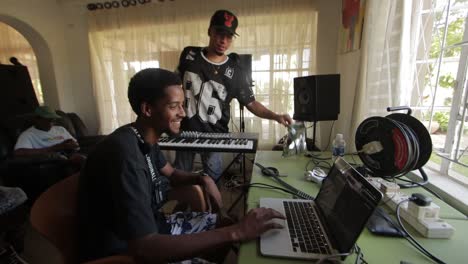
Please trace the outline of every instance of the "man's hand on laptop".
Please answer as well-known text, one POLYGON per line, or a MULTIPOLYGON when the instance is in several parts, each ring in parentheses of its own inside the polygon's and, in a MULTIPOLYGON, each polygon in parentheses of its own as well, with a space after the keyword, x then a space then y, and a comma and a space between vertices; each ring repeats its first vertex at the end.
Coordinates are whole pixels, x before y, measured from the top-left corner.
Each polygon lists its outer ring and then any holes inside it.
POLYGON ((283 215, 277 211, 270 208, 254 208, 248 212, 246 216, 236 225, 232 226, 233 230, 232 235, 235 241, 246 241, 251 240, 256 238, 265 232, 271 229, 279 229, 283 228, 283 226, 271 220, 276 219, 286 219, 283 215))

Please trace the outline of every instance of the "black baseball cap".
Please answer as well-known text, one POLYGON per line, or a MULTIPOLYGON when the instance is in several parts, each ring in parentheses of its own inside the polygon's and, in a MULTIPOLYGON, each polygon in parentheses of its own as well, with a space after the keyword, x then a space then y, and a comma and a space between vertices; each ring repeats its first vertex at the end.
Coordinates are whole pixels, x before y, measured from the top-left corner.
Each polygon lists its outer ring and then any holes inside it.
POLYGON ((213 15, 211 18, 210 23, 210 28, 212 27, 216 29, 224 30, 234 35, 240 36, 236 33, 236 29, 238 25, 238 20, 236 16, 231 12, 227 10, 217 10, 213 15))

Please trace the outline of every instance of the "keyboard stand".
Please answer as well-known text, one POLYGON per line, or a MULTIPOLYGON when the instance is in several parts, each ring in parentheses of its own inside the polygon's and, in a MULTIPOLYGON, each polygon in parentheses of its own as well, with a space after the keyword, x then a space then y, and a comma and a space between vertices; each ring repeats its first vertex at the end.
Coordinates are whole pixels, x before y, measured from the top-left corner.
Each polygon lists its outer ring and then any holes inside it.
POLYGON ((241 163, 240 173, 243 175, 243 179, 245 182, 245 172, 244 174, 245 168, 245 158, 244 153, 238 153, 233 159, 230 163, 223 171, 221 174, 221 175, 216 181, 217 184, 221 178, 225 175, 227 174, 227 172, 234 163, 241 163), (242 157, 242 161, 241 159, 242 157))
MULTIPOLYGON (((236 156, 226 168, 223 172, 222 177, 232 165, 236 162, 240 162, 241 164, 240 168, 240 172, 242 175, 243 180, 243 184, 247 184, 246 174, 246 170, 245 163, 246 159, 245 157, 245 153, 241 152, 243 153, 238 153, 236 156)), ((243 197, 244 199, 243 208, 243 212, 245 215, 246 207, 245 196, 248 191, 248 188, 241 188, 241 193, 232 204, 227 211, 229 214, 232 210, 243 197)), ((239 114, 240 128, 240 132, 245 132, 244 113, 244 106, 241 104, 239 104, 240 116, 239 114)), ((217 183, 221 177, 220 176, 216 182, 217 183)))
MULTIPOLYGON (((216 183, 218 183, 220 179, 226 175, 230 167, 236 162, 240 163, 241 164, 240 168, 240 172, 243 178, 243 183, 246 183, 246 178, 245 157, 245 153, 238 153, 234 159, 231 162, 224 170, 220 177, 216 180, 216 183)), ((242 192, 236 199, 227 211, 227 212, 231 212, 232 210, 237 204, 245 195, 244 189, 242 187, 242 192)), ((244 214, 246 209, 245 206, 245 202, 244 205, 244 214)))

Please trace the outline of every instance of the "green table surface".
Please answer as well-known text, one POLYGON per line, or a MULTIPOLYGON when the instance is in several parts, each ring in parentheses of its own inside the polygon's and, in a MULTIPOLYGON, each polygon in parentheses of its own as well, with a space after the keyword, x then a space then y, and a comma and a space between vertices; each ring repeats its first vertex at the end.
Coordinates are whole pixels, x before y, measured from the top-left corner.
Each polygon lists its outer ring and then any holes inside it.
MULTIPOLYGON (((442 201, 434 197, 422 188, 405 189, 403 191, 409 193, 417 192, 424 193, 433 197, 435 203, 440 206, 440 217, 456 228, 454 234, 450 239, 429 239, 423 237, 406 224, 406 226, 410 233, 430 252, 447 263, 468 263, 468 247, 465 243, 468 239, 468 222, 463 214, 442 201)), ((373 235, 365 228, 357 243, 362 250, 365 260, 369 263, 400 263, 400 261, 406 261, 410 263, 431 263, 433 262, 413 247, 403 238, 392 238, 373 235)), ((277 168, 281 174, 286 173, 288 177, 281 177, 289 184, 315 197, 319 189, 317 184, 305 180, 304 175, 307 166, 309 170, 315 166, 309 162, 310 158, 300 155, 282 158, 280 151, 257 151, 255 161, 263 165, 277 168)), ((258 240, 242 243, 240 249, 238 263, 312 263, 309 261, 264 257, 259 254, 258 240)), ((258 207, 260 197, 288 198, 293 196, 281 191, 251 187, 246 200, 248 209, 258 207)), ((261 174, 260 168, 253 166, 251 183, 262 183, 280 186, 272 179, 261 174)), ((354 263, 356 255, 354 254, 346 258, 345 263, 354 263)), ((347 157, 348 162, 354 162, 359 160, 347 157)), ((322 157, 328 158, 330 154, 324 153, 322 157)))

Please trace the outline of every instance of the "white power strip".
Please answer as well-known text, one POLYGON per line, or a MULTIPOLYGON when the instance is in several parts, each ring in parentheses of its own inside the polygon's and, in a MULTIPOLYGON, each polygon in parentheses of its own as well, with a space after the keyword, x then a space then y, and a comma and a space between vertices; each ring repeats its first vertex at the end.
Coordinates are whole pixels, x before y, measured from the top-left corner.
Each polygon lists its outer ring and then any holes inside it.
MULTIPOLYGON (((454 228, 449 224, 439 218, 440 207, 433 202, 428 206, 419 206, 412 202, 408 201, 400 205, 400 216, 409 224, 423 236, 429 238, 450 238, 454 232, 454 228)), ((409 195, 400 192, 400 188, 396 183, 390 182, 380 178, 367 178, 368 181, 381 191, 384 195, 383 200, 389 208, 395 211, 400 202, 409 198, 409 195)))

